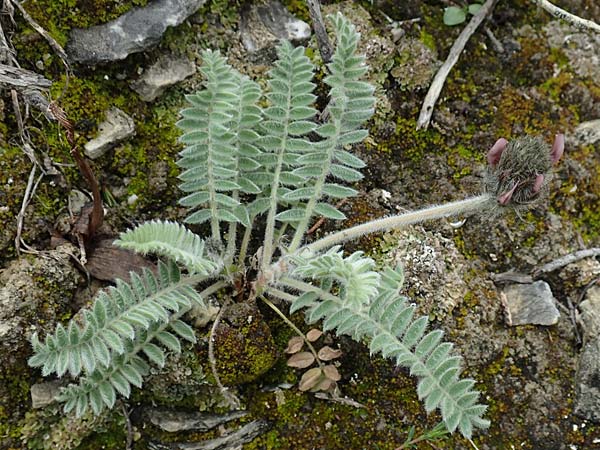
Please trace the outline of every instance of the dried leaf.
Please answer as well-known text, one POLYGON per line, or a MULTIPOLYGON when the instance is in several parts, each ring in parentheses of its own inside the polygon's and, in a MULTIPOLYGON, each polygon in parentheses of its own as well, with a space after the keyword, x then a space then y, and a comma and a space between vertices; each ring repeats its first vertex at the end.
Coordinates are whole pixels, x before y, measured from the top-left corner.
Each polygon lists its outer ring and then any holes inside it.
POLYGON ((323 368, 323 372, 326 378, 327 378, 335 382, 335 381, 339 381, 341 378, 341 376, 338 371, 336 367, 332 365, 328 365, 324 367, 323 368))
POLYGON ((293 355, 288 359, 287 364, 288 366, 298 368, 302 368, 300 369, 307 368, 315 362, 315 358, 313 354, 309 352, 300 352, 302 353, 297 353, 293 355))
POLYGON ((321 391, 325 392, 328 391, 333 388, 336 384, 335 382, 327 378, 322 378, 311 390, 311 392, 316 392, 321 391))
POLYGON ((288 342, 288 345, 285 351, 286 353, 291 354, 299 352, 302 348, 304 344, 304 340, 303 338, 299 336, 294 336, 296 337, 292 337, 288 342))
POLYGON ((304 373, 300 381, 299 386, 300 391, 306 391, 311 389, 317 385, 323 378, 322 372, 320 368, 316 367, 311 369, 304 373))
POLYGON ((342 355, 342 351, 339 349, 334 349, 328 346, 323 346, 318 352, 318 356, 320 360, 325 361, 329 361, 338 358, 342 355))
POLYGON ((309 330, 309 331, 306 335, 306 337, 309 342, 313 342, 317 340, 321 337, 323 333, 321 330, 312 328, 314 329, 309 330))

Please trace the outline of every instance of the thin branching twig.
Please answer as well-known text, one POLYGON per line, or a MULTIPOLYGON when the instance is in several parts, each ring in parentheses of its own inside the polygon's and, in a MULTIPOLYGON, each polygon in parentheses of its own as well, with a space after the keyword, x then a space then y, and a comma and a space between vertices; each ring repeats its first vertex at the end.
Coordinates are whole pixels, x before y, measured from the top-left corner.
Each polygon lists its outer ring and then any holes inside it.
POLYGON ((333 53, 333 48, 326 31, 321 12, 320 4, 320 0, 307 0, 307 3, 317 42, 322 59, 325 64, 330 63, 333 53))
POLYGON ((453 45, 446 60, 436 74, 423 103, 422 108, 417 123, 417 129, 427 129, 431 119, 437 99, 438 99, 449 73, 458 60, 460 55, 469 39, 483 21, 491 12, 497 0, 487 0, 473 17, 463 30, 453 45))
POLYGON ((590 20, 584 19, 566 11, 558 7, 546 0, 531 0, 536 4, 556 18, 567 21, 580 30, 593 30, 600 33, 600 25, 590 20))

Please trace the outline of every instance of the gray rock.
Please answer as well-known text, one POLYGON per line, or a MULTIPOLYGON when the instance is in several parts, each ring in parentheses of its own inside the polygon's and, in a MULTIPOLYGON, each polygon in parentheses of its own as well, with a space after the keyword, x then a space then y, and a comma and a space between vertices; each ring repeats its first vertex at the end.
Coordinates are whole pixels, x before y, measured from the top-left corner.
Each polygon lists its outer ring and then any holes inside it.
POLYGON ((32 407, 37 409, 38 408, 42 408, 54 402, 56 397, 59 392, 62 385, 61 381, 51 381, 49 382, 45 382, 34 384, 31 388, 30 392, 32 401, 32 407))
POLYGON ((578 367, 575 379, 575 387, 577 395, 574 407, 575 414, 585 418, 596 422, 600 422, 600 385, 597 380, 600 380, 600 338, 597 338, 585 345, 579 358, 578 367))
POLYGON ((501 296, 506 315, 506 323, 510 326, 524 325, 528 324, 545 325, 552 325, 557 324, 560 314, 556 306, 556 301, 548 284, 543 281, 537 281, 530 284, 515 284, 507 286, 502 292, 501 296))
POLYGON ((294 41, 308 39, 311 34, 310 26, 305 22, 294 17, 282 4, 277 1, 272 0, 262 4, 254 4, 243 11, 241 21, 241 41, 248 52, 255 53, 264 50, 272 49, 277 42, 283 39, 294 41))
POLYGON ((197 412, 175 411, 151 408, 146 413, 151 423, 165 431, 169 432, 190 431, 190 430, 204 432, 233 420, 246 416, 247 412, 243 411, 236 411, 224 414, 213 414, 197 412))
POLYGON ((107 151, 115 146, 119 143, 135 134, 135 127, 133 119, 115 106, 106 112, 106 120, 99 127, 99 132, 97 137, 87 142, 84 147, 86 155, 91 159, 95 159, 101 156, 107 151))
POLYGON ((139 79, 131 83, 131 87, 140 97, 144 101, 149 102, 155 99, 168 87, 179 82, 192 75, 197 71, 194 63, 183 57, 174 57, 170 55, 166 55, 159 58, 157 62, 147 69, 139 79))
POLYGON ((66 52, 71 59, 82 64, 92 65, 125 59, 130 54, 143 51, 157 44, 165 31, 167 27, 179 25, 202 6, 206 0, 153 0, 146 6, 142 8, 134 8, 116 19, 107 23, 85 29, 73 29, 70 33, 69 40, 66 47, 66 52))
POLYGON ((579 305, 579 309, 581 313, 581 322, 584 334, 587 340, 592 340, 600 336, 600 286, 593 286, 587 292, 585 298, 579 305))
POLYGON ((592 145, 600 142, 600 119, 599 119, 589 121, 580 123, 575 129, 572 134, 566 136, 568 144, 575 145, 575 146, 592 145))

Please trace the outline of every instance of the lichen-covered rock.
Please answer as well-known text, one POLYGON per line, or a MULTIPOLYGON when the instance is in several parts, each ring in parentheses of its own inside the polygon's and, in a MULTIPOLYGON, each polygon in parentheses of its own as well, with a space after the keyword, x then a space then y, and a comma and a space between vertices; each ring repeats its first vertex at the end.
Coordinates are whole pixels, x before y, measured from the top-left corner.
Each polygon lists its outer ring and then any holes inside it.
MULTIPOLYGON (((29 389, 32 382, 30 370, 26 362, 31 353, 29 338, 35 330, 42 336, 54 329, 55 323, 71 315, 71 303, 75 291, 82 278, 70 261, 71 255, 78 251, 72 246, 67 244, 50 251, 12 261, 6 269, 0 272, 0 424, 10 422, 15 423, 29 407, 29 389)), ((3 440, 9 437, 0 435, 0 448, 11 448, 12 443, 3 440)))
POLYGON ((22 422, 21 433, 21 441, 28 449, 45 450, 70 450, 78 448, 82 441, 93 432, 100 432, 110 418, 106 413, 95 417, 91 411, 78 419, 73 415, 65 415, 62 411, 62 404, 54 403, 43 409, 29 411, 22 422))
POLYGON ((581 77, 588 77, 593 80, 600 80, 600 34, 583 30, 578 30, 573 26, 561 21, 556 20, 549 23, 544 27, 548 43, 553 48, 561 49, 565 53, 574 72, 581 77))
POLYGON ((400 41, 397 48, 398 58, 398 62, 390 72, 403 89, 411 91, 428 88, 431 81, 441 63, 437 58, 436 52, 429 48, 420 40, 413 38, 407 38, 400 41))
POLYGON ((91 27, 87 29, 72 29, 66 49, 68 56, 78 63, 92 65, 125 59, 128 55, 146 50, 157 44, 168 27, 179 25, 204 4, 206 0, 155 0, 142 8, 133 8, 118 18, 107 23, 91 27))
POLYGON ((468 290, 464 277, 467 263, 456 247, 453 241, 436 232, 427 231, 415 227, 411 229, 395 231, 384 235, 381 247, 385 254, 384 259, 392 268, 401 263, 405 273, 405 279, 403 293, 416 301, 423 307, 437 315, 436 310, 442 316, 449 313, 460 304, 468 290))
POLYGON ((56 322, 63 319, 70 314, 70 303, 76 289, 82 278, 78 271, 71 263, 71 257, 78 252, 72 245, 66 244, 54 250, 38 254, 34 257, 28 256, 12 262, 0 275, 0 365, 5 367, 13 361, 23 358, 23 352, 29 353, 29 337, 35 330, 42 336, 47 332, 54 329, 56 322))
POLYGON ((235 385, 247 383, 255 380, 275 364, 278 354, 271 332, 255 303, 238 303, 228 306, 215 333, 214 345, 217 370, 223 384, 228 385, 235 385))

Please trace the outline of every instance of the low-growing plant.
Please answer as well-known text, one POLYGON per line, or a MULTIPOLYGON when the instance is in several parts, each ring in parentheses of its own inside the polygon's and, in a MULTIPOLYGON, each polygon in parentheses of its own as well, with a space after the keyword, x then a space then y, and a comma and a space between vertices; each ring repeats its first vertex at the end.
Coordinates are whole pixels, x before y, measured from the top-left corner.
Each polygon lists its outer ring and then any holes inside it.
MULTIPOLYGON (((258 84, 234 70, 219 53, 204 51, 201 71, 206 81, 199 92, 186 97, 191 106, 183 110, 179 124, 185 149, 180 152, 181 205, 189 209, 186 224, 207 224, 211 236, 203 238, 178 223, 153 220, 121 234, 115 244, 140 253, 161 256, 156 273, 146 270, 99 293, 92 306, 42 340, 32 335, 33 354, 28 364, 41 368, 43 375, 69 376, 78 381, 62 389, 58 399, 64 403, 64 411, 81 415, 91 408, 95 414, 114 405, 118 394, 128 398, 132 386, 141 387, 151 363, 164 366, 166 351, 181 352, 181 339, 195 342, 195 332, 183 319, 191 309, 207 310, 207 299, 217 292, 251 301, 260 298, 282 299, 290 303, 290 314, 304 307, 309 322, 322 321, 322 327, 367 343, 372 355, 380 353, 418 378, 417 392, 427 412, 439 409, 446 428, 470 437, 475 429, 490 426, 473 379, 461 378, 462 361, 439 330, 427 331, 428 317, 416 314, 416 305, 400 294, 404 277, 400 267, 376 271, 374 261, 359 251, 346 256, 340 244, 363 235, 437 218, 483 211, 489 213, 511 205, 520 206, 533 202, 546 189, 550 168, 563 151, 560 137, 551 151, 541 140, 529 138, 510 142, 500 139, 488 154, 490 169, 481 196, 365 223, 307 243, 306 232, 313 218, 345 219, 345 215, 330 203, 356 195, 358 191, 337 182, 359 182, 364 162, 346 149, 368 137, 363 125, 374 114, 374 86, 362 80, 368 69, 364 57, 357 53, 359 35, 352 24, 339 14, 332 17, 338 43, 323 83, 329 87, 329 102, 321 116, 315 108, 314 67, 303 49, 282 41, 264 95, 258 84)), ((340 377, 332 364, 311 368, 311 379, 304 384, 307 390, 337 382, 340 377)), ((296 356, 294 362, 306 364, 312 356, 296 356)), ((323 354, 317 358, 324 361, 338 356, 323 354)))
POLYGON ((473 3, 469 3, 466 7, 453 6, 449 6, 444 9, 443 21, 445 25, 452 26, 458 25, 464 23, 466 20, 468 15, 475 15, 480 9, 484 0, 477 0, 473 3))

